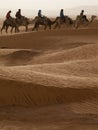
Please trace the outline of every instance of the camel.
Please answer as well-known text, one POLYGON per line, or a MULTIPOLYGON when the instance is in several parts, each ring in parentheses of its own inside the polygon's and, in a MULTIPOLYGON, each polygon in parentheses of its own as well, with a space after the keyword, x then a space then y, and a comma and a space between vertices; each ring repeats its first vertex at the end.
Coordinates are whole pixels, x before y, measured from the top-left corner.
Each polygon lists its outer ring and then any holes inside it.
POLYGON ((54 29, 58 27, 59 28, 60 28, 62 24, 66 24, 68 26, 73 25, 74 22, 73 21, 69 16, 65 16, 64 18, 56 17, 55 22, 55 24, 54 29))
POLYGON ((16 23, 18 24, 18 28, 20 26, 25 26, 25 31, 28 31, 28 26, 30 23, 29 19, 23 16, 22 17, 21 19, 16 19, 16 23))
POLYGON ((55 22, 56 21, 51 21, 49 18, 45 17, 41 18, 37 16, 36 16, 33 21, 34 25, 33 29, 32 30, 33 32, 36 28, 37 31, 39 27, 39 25, 44 25, 44 30, 48 29, 47 28, 47 25, 51 31, 51 24, 52 26, 55 22))
POLYGON ((18 26, 14 18, 9 19, 11 20, 8 19, 4 20, 3 25, 1 29, 1 34, 3 29, 4 30, 5 28, 7 34, 8 32, 8 28, 11 27, 11 31, 10 32, 12 33, 14 27, 15 29, 15 33, 17 31, 18 33, 19 29, 18 31, 18 26))
POLYGON ((74 26, 76 27, 74 28, 78 28, 80 25, 87 26, 94 21, 94 19, 98 16, 92 15, 90 20, 88 20, 85 14, 82 19, 79 14, 76 18, 74 26))
POLYGON ((25 26, 27 32, 28 29, 29 19, 28 19, 24 17, 23 19, 19 20, 20 19, 11 18, 10 20, 8 19, 4 20, 3 25, 1 29, 1 34, 3 29, 4 30, 5 29, 7 34, 8 31, 8 28, 11 27, 11 32, 10 30, 11 34, 13 30, 15 27, 15 32, 19 32, 19 26, 25 26))

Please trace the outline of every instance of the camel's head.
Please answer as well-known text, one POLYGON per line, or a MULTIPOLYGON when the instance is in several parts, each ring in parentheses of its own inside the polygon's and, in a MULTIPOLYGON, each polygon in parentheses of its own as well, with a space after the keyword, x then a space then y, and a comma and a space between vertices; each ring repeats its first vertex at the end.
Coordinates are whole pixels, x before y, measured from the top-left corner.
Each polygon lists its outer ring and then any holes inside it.
POLYGON ((91 18, 93 20, 98 17, 96 15, 92 15, 91 18))
POLYGON ((91 23, 96 19, 94 18, 98 17, 96 15, 92 15, 91 18, 90 24, 91 23))

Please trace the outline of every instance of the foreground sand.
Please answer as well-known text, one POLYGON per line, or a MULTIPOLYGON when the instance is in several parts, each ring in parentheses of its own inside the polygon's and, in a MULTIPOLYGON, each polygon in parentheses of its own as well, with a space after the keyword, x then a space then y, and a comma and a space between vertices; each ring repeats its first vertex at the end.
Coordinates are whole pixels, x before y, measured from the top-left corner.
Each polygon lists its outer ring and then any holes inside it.
POLYGON ((33 32, 21 34, 5 35, 0 35, 0 91, 0 129, 5 130, 84 130, 98 130, 98 35, 98 29, 94 28, 96 27, 82 28, 77 30, 70 28, 57 30, 33 32))

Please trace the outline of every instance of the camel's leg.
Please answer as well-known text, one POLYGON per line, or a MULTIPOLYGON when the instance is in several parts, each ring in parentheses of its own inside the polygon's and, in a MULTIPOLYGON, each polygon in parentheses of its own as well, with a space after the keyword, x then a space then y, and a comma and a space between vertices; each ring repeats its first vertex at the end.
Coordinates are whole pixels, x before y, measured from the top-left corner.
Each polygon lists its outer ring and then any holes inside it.
POLYGON ((51 31, 51 23, 50 23, 46 26, 48 26, 51 31))
POLYGON ((84 26, 88 26, 89 22, 87 19, 84 23, 84 26))
POLYGON ((15 26, 15 33, 20 31, 19 28, 19 26, 15 26))
POLYGON ((45 25, 44 30, 48 29, 47 28, 47 25, 45 25))
POLYGON ((36 28, 35 25, 32 29, 33 32, 36 28))
POLYGON ((61 28, 61 24, 59 22, 58 27, 59 28, 61 28))
POLYGON ((61 28, 61 22, 59 22, 61 21, 57 22, 56 27, 61 28))
POLYGON ((1 29, 1 33, 2 35, 2 30, 6 28, 2 27, 1 29))
POLYGON ((12 33, 14 27, 12 27, 10 32, 12 33))
POLYGON ((32 30, 33 31, 36 29, 38 32, 39 25, 35 23, 35 24, 32 30))
POLYGON ((51 25, 49 25, 49 29, 51 30, 51 25))
POLYGON ((25 28, 26 26, 26 31, 28 31, 28 26, 26 24, 25 28))
POLYGON ((56 23, 54 27, 54 29, 56 29, 58 25, 58 23, 56 23))
POLYGON ((15 30, 14 29, 15 33, 19 31, 18 30, 16 26, 15 28, 14 26, 15 30))
POLYGON ((57 22, 54 27, 54 29, 58 27, 59 28, 61 28, 61 23, 59 22, 57 22))
POLYGON ((74 25, 77 30, 79 26, 79 22, 77 21, 76 20, 74 25))
POLYGON ((15 32, 19 32, 21 31, 17 28, 15 28, 15 32))
POLYGON ((8 26, 6 26, 6 33, 8 33, 8 26))
POLYGON ((73 23, 72 27, 76 28, 75 27, 75 21, 73 21, 73 23))
POLYGON ((39 27, 39 25, 36 26, 36 31, 38 31, 39 27))
POLYGON ((1 29, 1 33, 2 35, 2 30, 6 29, 5 28, 5 26, 4 23, 1 29))
POLYGON ((12 33, 14 28, 15 28, 15 34, 17 31, 16 32, 17 28, 16 27, 12 27, 10 32, 12 33))

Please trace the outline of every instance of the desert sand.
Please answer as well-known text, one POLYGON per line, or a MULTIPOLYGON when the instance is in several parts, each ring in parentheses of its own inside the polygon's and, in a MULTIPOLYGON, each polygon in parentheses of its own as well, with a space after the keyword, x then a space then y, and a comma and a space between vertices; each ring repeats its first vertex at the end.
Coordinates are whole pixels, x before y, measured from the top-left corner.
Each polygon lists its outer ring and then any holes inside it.
POLYGON ((14 34, 7 33, 0 34, 0 130, 84 130, 98 130, 98 21, 96 21, 87 27, 80 27, 79 29, 62 27, 63 28, 52 30, 45 30, 41 29, 37 32, 30 31, 24 34, 23 29, 20 33, 14 34))

